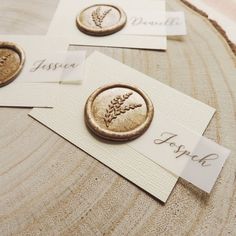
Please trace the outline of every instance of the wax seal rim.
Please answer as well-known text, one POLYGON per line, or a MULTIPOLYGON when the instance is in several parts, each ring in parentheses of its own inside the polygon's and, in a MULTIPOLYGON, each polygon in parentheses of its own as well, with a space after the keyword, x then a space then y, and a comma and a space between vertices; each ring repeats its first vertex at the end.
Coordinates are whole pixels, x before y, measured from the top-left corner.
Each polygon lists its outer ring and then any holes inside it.
POLYGON ((121 83, 118 83, 114 84, 107 85, 100 87, 93 92, 88 98, 86 102, 85 107, 84 113, 85 123, 88 128, 92 133, 101 138, 104 139, 111 141, 119 141, 121 142, 126 141, 130 141, 142 135, 149 127, 152 121, 154 114, 154 107, 151 100, 150 99, 143 91, 135 86, 130 85, 121 83), (118 132, 107 130, 99 126, 95 120, 92 112, 93 102, 99 94, 107 90, 114 88, 126 88, 134 91, 138 93, 144 100, 146 104, 147 110, 146 118, 145 121, 136 128, 130 131, 122 132, 118 132))
POLYGON ((83 9, 76 17, 76 24, 78 29, 82 32, 88 35, 95 36, 104 36, 113 34, 121 30, 125 25, 127 21, 127 17, 125 11, 120 7, 115 5, 109 4, 105 4, 99 3, 101 4, 97 4, 91 5, 83 9), (92 7, 96 7, 97 6, 107 6, 113 8, 115 8, 120 14, 120 19, 118 23, 113 26, 107 27, 103 29, 90 28, 81 22, 80 18, 83 12, 92 7))
POLYGON ((20 64, 18 68, 15 72, 14 74, 9 77, 8 77, 4 80, 0 81, 0 87, 6 86, 7 85, 17 78, 17 77, 23 68, 25 61, 25 53, 23 49, 17 44, 12 42, 4 41, 0 41, 0 48, 9 49, 14 51, 19 55, 20 59, 20 64))

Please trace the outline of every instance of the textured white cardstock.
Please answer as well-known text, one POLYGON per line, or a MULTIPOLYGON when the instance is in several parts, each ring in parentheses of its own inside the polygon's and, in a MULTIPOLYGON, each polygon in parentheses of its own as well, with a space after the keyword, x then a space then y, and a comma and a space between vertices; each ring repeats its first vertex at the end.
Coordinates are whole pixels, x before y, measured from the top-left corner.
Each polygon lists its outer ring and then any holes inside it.
POLYGON ((139 138, 129 143, 129 146, 133 148, 137 151, 174 174, 181 177, 190 182, 207 193, 210 193, 221 170, 230 152, 229 150, 202 136, 190 130, 179 124, 172 119, 168 119, 164 114, 158 114, 153 121, 146 133, 139 138))
POLYGON ((83 33, 79 31, 76 25, 76 16, 85 8, 91 5, 100 3, 113 4, 121 7, 128 14, 129 9, 136 10, 141 10, 145 9, 145 11, 153 10, 165 12, 165 0, 109 0, 105 2, 102 0, 98 0, 95 2, 92 0, 61 0, 58 6, 57 10, 51 23, 49 28, 48 35, 58 35, 60 36, 65 35, 69 38, 70 44, 77 45, 102 46, 114 47, 131 48, 151 49, 155 49, 166 50, 167 46, 167 41, 166 36, 128 35, 117 33, 108 36, 100 37, 90 36, 83 33))
POLYGON ((55 96, 58 90, 59 92, 61 87, 59 84, 48 84, 44 83, 38 84, 25 81, 28 77, 26 72, 27 68, 31 67, 31 63, 39 56, 39 47, 41 52, 42 51, 52 52, 64 50, 67 50, 68 45, 68 41, 64 38, 45 37, 43 36, 22 36, 0 35, 0 41, 6 41, 13 42, 17 44, 24 50, 26 58, 23 70, 21 72, 17 78, 13 82, 6 86, 0 88, 0 106, 27 107, 53 107, 54 94, 55 96))
POLYGON ((170 117, 174 117, 176 121, 183 124, 190 129, 199 134, 203 133, 216 110, 159 82, 115 60, 95 51, 85 62, 85 79, 82 86, 77 86, 73 92, 65 90, 63 96, 58 96, 53 109, 44 109, 36 108, 31 111, 30 115, 51 129, 86 152, 143 189, 164 202, 166 201, 177 181, 178 177, 172 174, 160 166, 133 149, 127 144, 116 144, 106 143, 92 136, 84 124, 84 106, 88 96, 97 88, 106 84, 117 83, 121 82, 137 86, 141 88, 149 95, 155 106, 156 114, 165 113, 170 117))

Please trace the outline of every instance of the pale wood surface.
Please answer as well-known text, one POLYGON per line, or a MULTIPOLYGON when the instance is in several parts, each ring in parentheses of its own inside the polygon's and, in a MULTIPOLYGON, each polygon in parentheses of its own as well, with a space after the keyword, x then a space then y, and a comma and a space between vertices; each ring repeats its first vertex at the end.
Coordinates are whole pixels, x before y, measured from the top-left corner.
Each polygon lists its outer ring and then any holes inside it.
MULTIPOLYGON (((29 109, 20 109, 0 108, 0 235, 178 235, 236 235, 236 162, 235 158, 236 146, 236 80, 235 59, 229 48, 219 34, 205 19, 186 7, 178 0, 168 0, 168 6, 169 10, 182 10, 186 12, 188 24, 188 35, 183 41, 177 40, 168 40, 168 53, 161 52, 119 49, 97 49, 104 53, 117 59, 163 82, 216 108, 217 112, 206 132, 206 136, 215 140, 231 149, 232 153, 223 170, 211 195, 207 195, 181 180, 177 184, 168 202, 164 205, 106 167, 27 116, 29 109)), ((57 1, 37 0, 0 0, 0 33, 34 34, 46 32, 48 24, 56 7, 57 1)))

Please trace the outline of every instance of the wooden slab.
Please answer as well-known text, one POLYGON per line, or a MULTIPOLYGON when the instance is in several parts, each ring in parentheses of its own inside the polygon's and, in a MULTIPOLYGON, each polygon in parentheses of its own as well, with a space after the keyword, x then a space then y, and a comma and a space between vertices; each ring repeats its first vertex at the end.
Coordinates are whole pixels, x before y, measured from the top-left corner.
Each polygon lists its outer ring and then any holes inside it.
MULTIPOLYGON (((168 41, 168 53, 160 52, 122 49, 100 48, 98 50, 118 60, 216 108, 217 112, 205 135, 231 149, 232 153, 223 170, 211 195, 207 195, 183 181, 179 181, 168 202, 164 205, 86 154, 27 116, 28 109, 18 109, 0 108, 0 235, 178 235, 236 235, 236 161, 235 157, 236 149, 236 81, 235 58, 229 47, 223 38, 218 32, 206 19, 187 7, 178 0, 168 0, 168 10, 178 10, 186 12, 188 35, 182 39, 176 38, 168 41)), ((57 1, 37 0, 0 0, 0 33, 36 34, 45 32, 55 9, 57 1)), ((95 48, 85 48, 91 51, 95 48)))

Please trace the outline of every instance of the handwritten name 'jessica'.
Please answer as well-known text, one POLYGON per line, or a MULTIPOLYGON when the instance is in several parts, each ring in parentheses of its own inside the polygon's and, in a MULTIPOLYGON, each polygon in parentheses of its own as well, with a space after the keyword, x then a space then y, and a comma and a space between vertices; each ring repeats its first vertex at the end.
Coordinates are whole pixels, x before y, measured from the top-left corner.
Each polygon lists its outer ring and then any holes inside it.
POLYGON ((204 156, 200 156, 196 154, 191 154, 191 152, 186 149, 185 145, 181 144, 180 145, 176 143, 176 138, 179 135, 168 132, 164 132, 161 134, 161 138, 158 138, 154 140, 154 143, 158 145, 167 145, 172 148, 174 154, 176 154, 175 158, 179 158, 184 156, 190 158, 192 161, 197 162, 203 167, 211 166, 211 165, 213 161, 218 159, 219 157, 219 155, 215 153, 211 153, 204 156))
POLYGON ((44 60, 39 60, 34 62, 32 68, 31 67, 30 72, 35 72, 40 70, 47 71, 55 71, 59 69, 64 69, 62 70, 69 69, 75 69, 81 64, 75 63, 69 63, 51 62, 47 62, 47 59, 42 59, 44 60))

